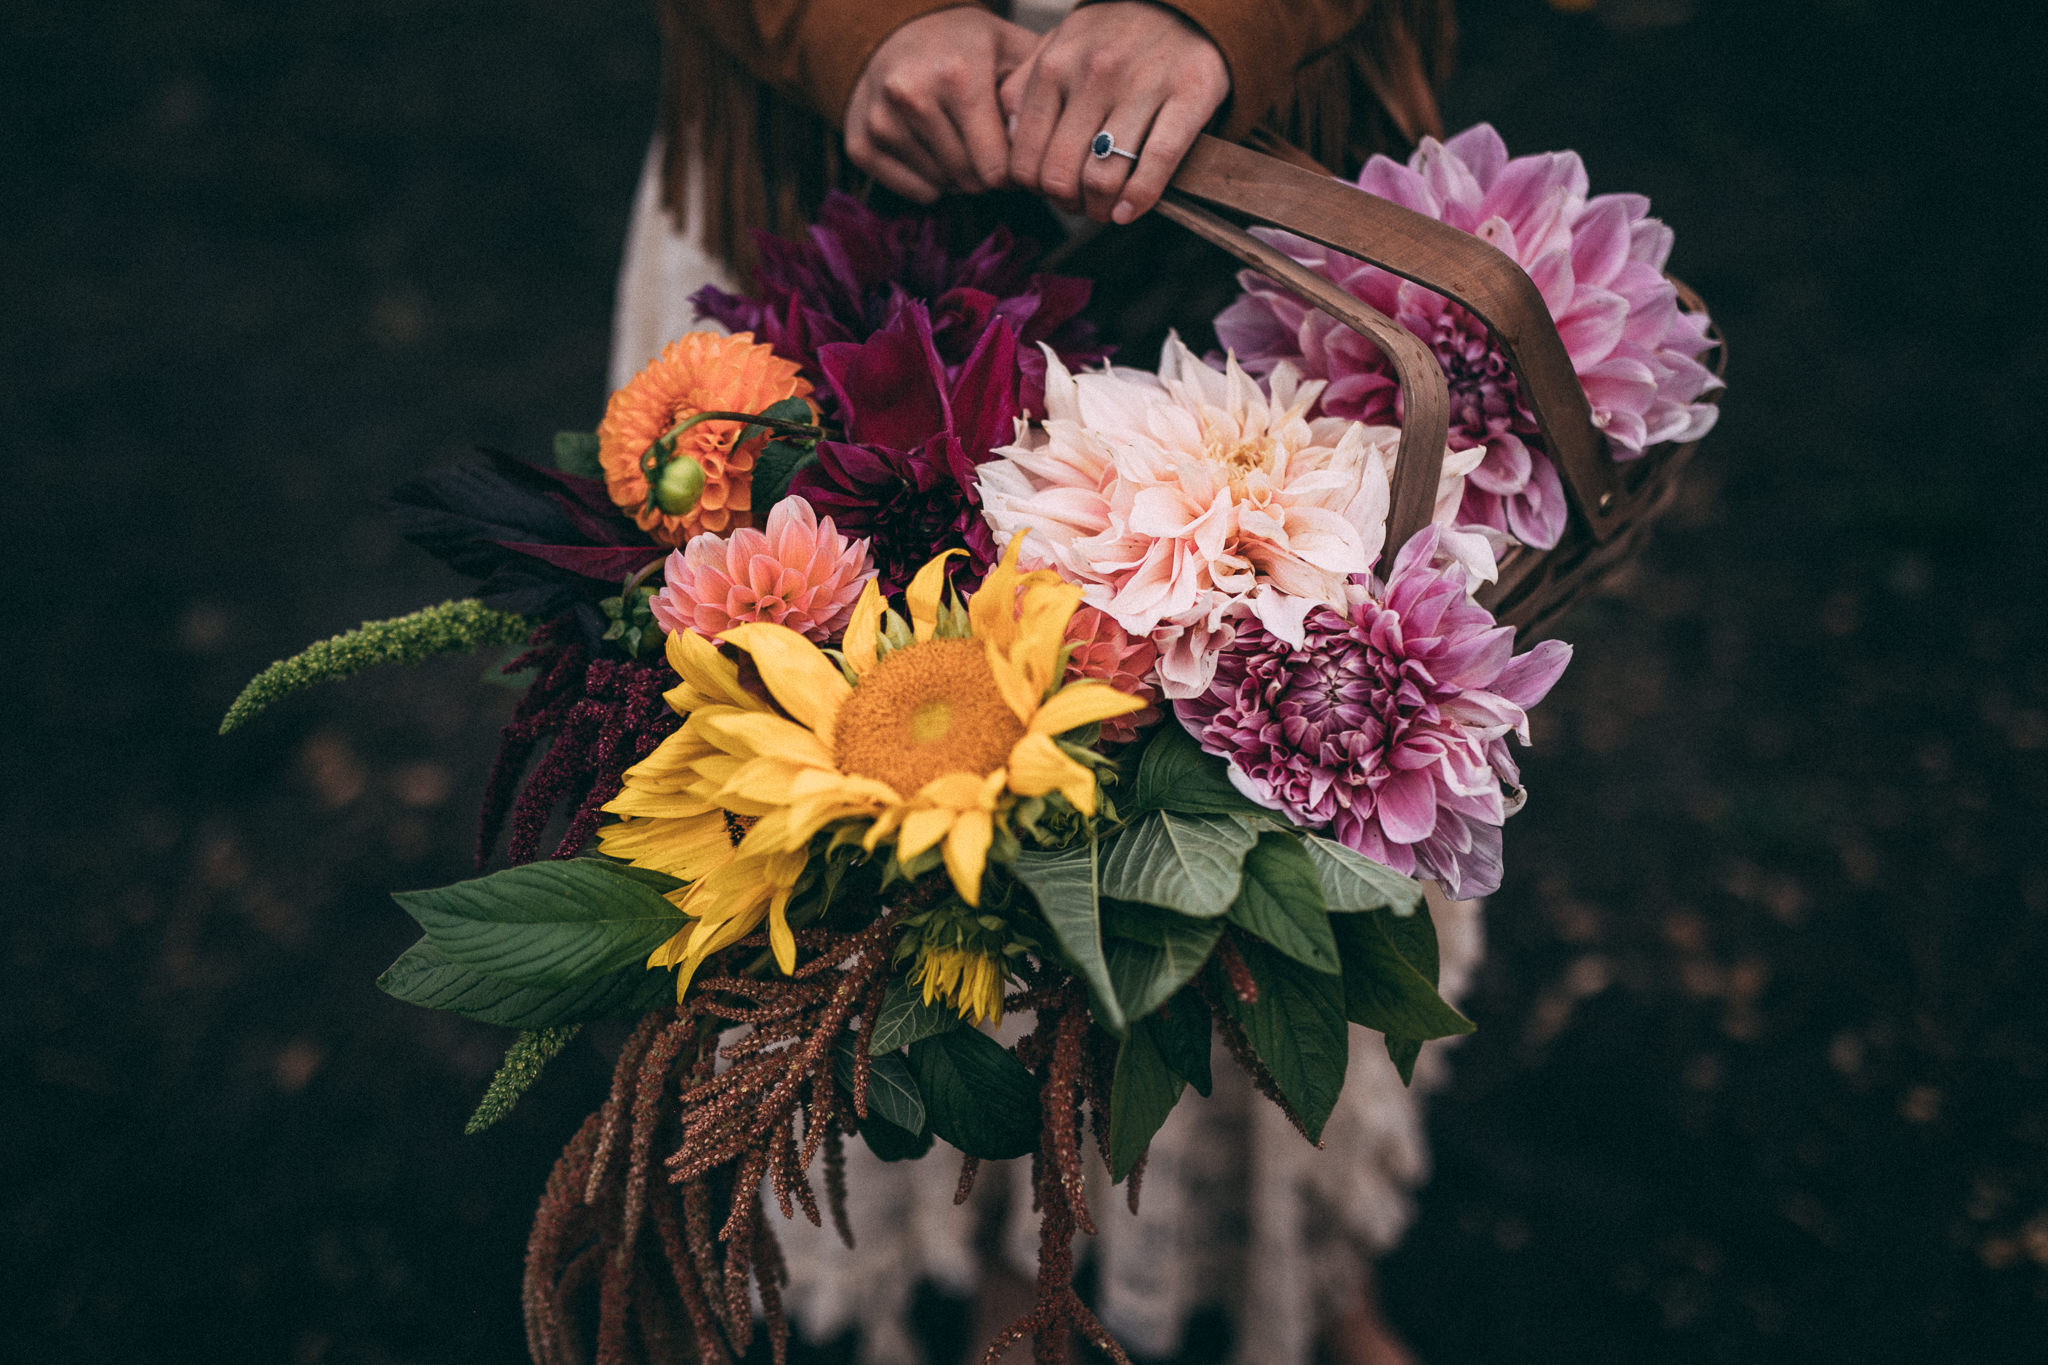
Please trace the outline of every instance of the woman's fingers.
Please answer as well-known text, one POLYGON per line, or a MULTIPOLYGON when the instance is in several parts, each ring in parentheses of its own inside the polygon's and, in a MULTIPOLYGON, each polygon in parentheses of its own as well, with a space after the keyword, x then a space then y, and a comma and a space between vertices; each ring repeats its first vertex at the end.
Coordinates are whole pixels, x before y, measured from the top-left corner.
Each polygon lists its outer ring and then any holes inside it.
POLYGON ((1214 106, 1193 98, 1172 98, 1161 107, 1149 130, 1139 162, 1121 186, 1108 219, 1125 226, 1153 207, 1213 113, 1214 106))
POLYGON ((962 6, 925 15, 900 26, 874 51, 848 99, 844 120, 847 151, 854 163, 890 189, 925 203, 945 193, 982 191, 1003 184, 1007 173, 1007 144, 997 85, 1025 56, 1035 39, 1025 31, 978 7, 962 6))

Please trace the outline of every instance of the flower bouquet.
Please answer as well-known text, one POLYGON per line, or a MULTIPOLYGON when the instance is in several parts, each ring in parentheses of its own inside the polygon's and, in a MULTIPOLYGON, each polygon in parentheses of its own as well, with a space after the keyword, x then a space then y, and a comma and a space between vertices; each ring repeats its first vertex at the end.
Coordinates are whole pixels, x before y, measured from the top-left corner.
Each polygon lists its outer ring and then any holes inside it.
POLYGON ((982 1161, 1030 1157, 1041 1229, 1036 1304, 989 1346, 989 1359, 1028 1334, 1041 1361, 1063 1359, 1070 1332, 1124 1358, 1073 1286, 1075 1235, 1094 1231, 1086 1170, 1097 1159, 1136 1207, 1149 1141, 1187 1090, 1209 1093, 1213 1053, 1235 1065, 1314 1143, 1343 1085, 1351 1024, 1378 1030, 1405 1080, 1424 1044, 1474 1027, 1436 992, 1437 945, 1420 881, 1469 898, 1500 884, 1503 821, 1524 799, 1510 748, 1571 655, 1555 640, 1525 648, 1485 602, 1509 563, 1612 538, 1611 463, 1697 437, 1711 421, 1706 323, 1659 274, 1671 237, 1634 196, 1590 197, 1575 155, 1511 159, 1485 127, 1366 170, 1359 190, 1217 143, 1191 156, 1166 211, 1255 265, 1207 360, 1170 338, 1154 371, 1109 367, 1086 313, 1088 281, 1031 272, 1029 251, 1001 234, 956 255, 926 219, 889 220, 836 196, 804 242, 769 241, 752 295, 699 294, 699 312, 735 330, 681 337, 612 397, 597 431, 558 436, 551 468, 491 453, 398 490, 406 535, 481 581, 475 598, 368 625, 266 670, 234 705, 224 730, 308 682, 453 650, 524 643, 507 673, 528 676, 484 799, 477 880, 396 896, 424 933, 378 982, 397 998, 520 1030, 470 1127, 492 1123, 579 1027, 607 1017, 634 1020, 606 1101, 576 1132, 546 1185, 529 1245, 524 1312, 536 1361, 637 1359, 730 1362, 764 1334, 783 1359, 785 1270, 767 1209, 846 1227, 844 1143, 856 1138, 889 1162, 955 1148, 963 1200, 982 1161), (1243 233, 1194 200, 1277 218, 1303 236, 1243 233), (1359 225, 1392 222, 1419 248, 1384 260, 1359 225))

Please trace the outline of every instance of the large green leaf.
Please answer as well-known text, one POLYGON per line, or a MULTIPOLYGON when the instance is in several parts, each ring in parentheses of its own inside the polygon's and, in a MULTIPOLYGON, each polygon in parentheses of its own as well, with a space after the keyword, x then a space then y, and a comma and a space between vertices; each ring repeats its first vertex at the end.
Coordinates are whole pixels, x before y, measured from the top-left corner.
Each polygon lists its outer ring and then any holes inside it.
POLYGON ((514 985, 558 987, 577 985, 641 961, 689 921, 656 889, 619 865, 596 858, 531 863, 438 889, 396 893, 395 898, 448 959, 514 985))
POLYGON ((1248 1005, 1227 988, 1223 993, 1228 1008, 1244 1030, 1250 1044, 1300 1118, 1312 1142, 1317 1140, 1342 1088, 1349 1058, 1343 983, 1339 978, 1310 970, 1262 944, 1239 939, 1258 988, 1258 999, 1248 1005))
POLYGON ((1156 809, 1194 815, 1263 815, 1271 813, 1239 792, 1229 779, 1226 761, 1202 750, 1196 740, 1172 718, 1159 726, 1140 757, 1137 775, 1126 810, 1131 813, 1156 809))
POLYGON ((1143 1155, 1151 1140, 1180 1098, 1185 1082, 1173 1072, 1164 1059, 1149 1028, 1134 1028, 1119 1050, 1112 1083, 1109 1137, 1110 1163, 1113 1182, 1122 1182, 1143 1155))
POLYGON ((1423 903, 1420 883, 1399 874, 1349 848, 1319 836, 1306 835, 1303 842, 1321 881, 1327 910, 1333 914, 1390 909, 1397 915, 1410 915, 1423 903))
POLYGON ((958 1010, 942 1000, 926 1005, 920 991, 911 987, 901 977, 892 981, 878 1012, 877 1023, 871 1038, 870 1053, 877 1056, 896 1052, 914 1042, 961 1026, 964 1021, 958 1010))
POLYGON ((1244 860, 1241 892, 1229 911, 1228 919, 1296 960, 1320 972, 1335 974, 1342 970, 1316 865, 1295 835, 1264 833, 1244 860))
POLYGON ((600 458, 600 439, 595 431, 562 431, 555 434, 553 441, 553 458, 557 469, 577 476, 601 480, 604 476, 600 458))
POLYGON ((1209 1010, 1199 993, 1193 990, 1184 989, 1140 1023, 1148 1031, 1167 1066, 1205 1097, 1212 1092, 1211 1055, 1211 1022, 1209 1010))
POLYGON ((1105 904, 1105 928, 1112 936, 1106 945, 1110 977, 1128 1020, 1142 1018, 1174 995, 1203 966, 1223 929, 1221 920, 1196 920, 1151 906, 1109 902, 1105 904))
POLYGON ((1216 815, 1185 815, 1155 810, 1121 832, 1103 857, 1100 878, 1101 895, 1164 907, 1197 918, 1218 918, 1227 912, 1241 889, 1243 859, 1258 837, 1240 821, 1216 815))
POLYGON ((1055 853, 1027 851, 1018 856, 1010 870, 1032 894, 1066 957, 1089 988, 1095 1017, 1107 1030, 1120 1035, 1126 1022, 1111 981, 1102 940, 1098 886, 1099 845, 1093 838, 1055 853))
POLYGON ((1343 963, 1344 1012, 1351 1020, 1394 1037, 1425 1040, 1473 1032, 1475 1025, 1442 999, 1431 980, 1401 950, 1389 933, 1390 917, 1382 913, 1343 916, 1334 921, 1343 963))
POLYGON ((909 1048, 912 1069, 934 1132, 965 1154, 990 1160, 1024 1156, 1037 1148, 1041 1123, 1039 1095, 1032 1075, 1009 1051, 979 1030, 961 1029, 920 1040, 909 1048))
POLYGON ((914 1133, 889 1122, 871 1111, 869 1118, 859 1121, 860 1135, 877 1157, 884 1162, 911 1160, 924 1156, 934 1144, 934 1134, 928 1129, 914 1133))
MULTIPOLYGON (((867 1090, 867 1104, 870 1116, 876 1116, 911 1134, 923 1133, 927 1125, 927 1110, 904 1057, 899 1052, 871 1057, 867 1090)), ((841 1092, 852 1095, 857 1038, 850 1032, 841 1035, 834 1045, 834 1078, 841 1092)))
POLYGON ((636 1017, 675 999, 675 974, 634 964, 570 987, 516 986, 449 960, 431 941, 423 937, 379 976, 377 986, 394 997, 427 1008, 448 1011, 480 1022, 530 1030, 613 1017, 636 1017))

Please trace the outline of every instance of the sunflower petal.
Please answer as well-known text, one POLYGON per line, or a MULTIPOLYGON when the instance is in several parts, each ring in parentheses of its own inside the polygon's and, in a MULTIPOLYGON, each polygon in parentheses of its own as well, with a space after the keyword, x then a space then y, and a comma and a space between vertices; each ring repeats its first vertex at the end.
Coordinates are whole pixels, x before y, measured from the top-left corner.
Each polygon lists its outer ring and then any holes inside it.
POLYGON ((733 849, 722 811, 713 811, 697 817, 674 819, 629 819, 606 827, 599 832, 599 848, 606 856, 623 859, 635 865, 649 867, 694 882, 732 859, 733 849))
POLYGON ((969 906, 978 906, 987 853, 992 841, 992 818, 988 812, 976 810, 961 813, 952 826, 945 844, 944 859, 947 870, 956 890, 969 906))
POLYGON ((1093 815, 1096 804, 1096 785, 1093 775, 1082 765, 1061 751, 1048 735, 1028 733, 1012 750, 1008 765, 1010 789, 1020 795, 1035 796, 1058 790, 1082 815, 1093 815))
POLYGON ((858 600, 844 634, 842 652, 848 664, 856 674, 865 675, 877 666, 880 635, 880 624, 885 602, 876 580, 870 577, 858 600))
POLYGON ((1017 590, 1019 585, 1017 561, 1027 533, 1020 531, 1010 540, 999 563, 992 569, 967 602, 973 634, 1006 654, 1016 635, 1017 590))
POLYGON ((802 635, 782 625, 765 622, 750 622, 723 631, 720 638, 749 652, 776 701, 801 724, 813 731, 828 750, 833 744, 833 723, 839 707, 852 691, 844 676, 819 649, 802 635))
POLYGON ((1000 695, 1017 719, 1028 726, 1035 716, 1044 691, 1043 686, 1035 685, 1025 671, 992 645, 987 645, 986 658, 1000 695))
POLYGON ((1144 709, 1145 703, 1142 699, 1130 696, 1101 681, 1079 681, 1063 688, 1044 703, 1029 723, 1029 733, 1055 736, 1094 722, 1144 709))
POLYGON ((897 841, 897 855, 899 860, 906 861, 915 858, 935 845, 946 836, 961 813, 951 808, 928 808, 910 811, 904 818, 897 841))
POLYGON ((666 641, 666 655, 671 666, 683 680, 683 685, 665 694, 673 708, 685 713, 713 704, 729 704, 749 710, 765 710, 762 700, 746 689, 740 680, 737 664, 721 654, 710 640, 693 630, 672 631, 666 641), (684 697, 685 690, 697 693, 695 697, 684 697))
POLYGON ((725 711, 718 714, 700 716, 704 731, 733 756, 744 759, 767 757, 796 766, 837 770, 831 751, 816 733, 800 724, 771 714, 725 711))
POLYGON ((911 616, 915 641, 922 643, 934 638, 937 626, 938 610, 944 593, 946 581, 946 563, 951 557, 966 553, 958 549, 949 549, 942 552, 919 570, 905 590, 905 602, 911 616))

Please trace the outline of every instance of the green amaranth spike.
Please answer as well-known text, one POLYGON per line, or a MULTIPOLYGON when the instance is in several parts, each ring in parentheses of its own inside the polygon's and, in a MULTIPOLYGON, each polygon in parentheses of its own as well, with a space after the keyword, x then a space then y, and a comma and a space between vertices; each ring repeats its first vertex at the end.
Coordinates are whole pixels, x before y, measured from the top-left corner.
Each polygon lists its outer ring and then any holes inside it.
POLYGON ((228 711, 219 729, 223 735, 248 721, 274 703, 317 682, 343 678, 379 664, 417 663, 439 655, 524 642, 533 631, 533 621, 515 614, 487 608, 473 600, 458 600, 423 609, 402 617, 365 623, 357 629, 318 643, 295 656, 273 664, 250 681, 228 711))
POLYGON ((580 1023, 521 1032, 509 1047, 502 1063, 489 1085, 478 1107, 465 1126, 465 1135, 475 1135, 490 1127, 510 1112, 520 1095, 534 1083, 545 1066, 583 1027, 580 1023))

